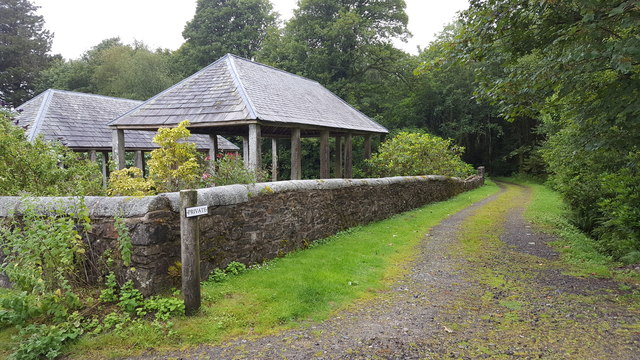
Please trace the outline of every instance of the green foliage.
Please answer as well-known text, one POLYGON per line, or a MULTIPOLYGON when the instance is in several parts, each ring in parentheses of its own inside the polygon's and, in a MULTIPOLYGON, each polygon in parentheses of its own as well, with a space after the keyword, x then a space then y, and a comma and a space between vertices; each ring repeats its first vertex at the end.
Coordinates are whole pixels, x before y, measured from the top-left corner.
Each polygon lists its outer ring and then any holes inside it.
POLYGON ((38 7, 28 0, 3 0, 0 4, 0 19, 2 19, 2 27, 0 33, 0 105, 7 105, 18 106, 33 96, 34 84, 38 72, 45 68, 51 60, 50 51, 52 40, 52 34, 44 28, 44 18, 36 13, 38 7))
POLYGON ((551 174, 551 180, 575 212, 575 223, 598 238, 601 248, 617 258, 633 259, 639 248, 640 228, 627 225, 639 218, 634 209, 638 201, 631 195, 638 191, 636 167, 640 141, 640 106, 637 100, 640 96, 640 53, 636 50, 640 45, 640 9, 636 1, 617 1, 593 0, 532 2, 524 0, 475 1, 462 16, 464 30, 455 45, 460 59, 482 64, 477 69, 480 95, 491 100, 504 117, 515 120, 525 117, 541 119, 541 129, 548 138, 541 152, 551 174))
POLYGON ((465 149, 453 144, 452 140, 447 140, 424 133, 417 133, 401 132, 389 140, 381 144, 379 151, 368 162, 371 168, 371 173, 379 177, 396 176, 437 175, 454 176, 464 178, 473 173, 473 169, 470 165, 463 162, 460 157, 465 149))
POLYGON ((21 329, 19 336, 23 339, 14 353, 8 357, 12 360, 36 360, 44 358, 49 359, 57 358, 61 353, 63 346, 68 342, 76 339, 83 333, 83 329, 67 322, 57 325, 36 324, 29 325, 21 329))
POLYGON ((130 280, 123 284, 120 290, 118 306, 125 312, 133 316, 136 312, 136 309, 143 305, 143 295, 134 287, 133 282, 130 280))
POLYGON ((78 263, 85 251, 80 232, 87 233, 91 228, 88 212, 84 204, 80 203, 73 209, 50 209, 51 215, 41 214, 42 209, 37 209, 32 205, 25 208, 22 213, 21 218, 14 218, 8 227, 0 227, 0 245, 6 257, 5 262, 0 265, 0 271, 5 273, 17 289, 39 296, 43 296, 52 293, 58 297, 63 298, 61 291, 71 291, 70 283, 77 280, 76 276, 78 263))
POLYGON ((144 178, 142 170, 136 167, 130 167, 124 169, 112 171, 110 175, 107 193, 111 196, 140 196, 155 195, 155 184, 153 180, 144 178))
POLYGON ((275 25, 275 15, 272 11, 272 3, 267 0, 198 0, 195 14, 192 20, 187 23, 182 34, 186 41, 174 54, 174 65, 179 68, 178 72, 185 76, 192 74, 228 53, 251 59, 261 47, 269 28, 275 25))
POLYGON ((114 226, 118 234, 118 249, 119 249, 122 261, 125 266, 131 266, 131 261, 133 246, 131 237, 129 229, 125 221, 120 215, 114 217, 114 226))
POLYGON ((227 154, 221 155, 214 162, 215 169, 211 169, 207 172, 204 173, 202 177, 206 185, 213 186, 220 186, 236 184, 248 184, 268 180, 268 174, 263 170, 259 170, 256 172, 246 169, 242 157, 239 156, 232 153, 227 154))
POLYGON ((105 288, 101 290, 100 297, 100 301, 107 303, 111 303, 117 301, 118 297, 117 296, 118 286, 115 274, 111 272, 106 276, 105 283, 105 288))
POLYGON ((73 60, 56 59, 48 69, 40 73, 37 89, 43 91, 50 88, 91 93, 133 99, 145 100, 172 85, 178 79, 171 73, 169 62, 170 56, 168 52, 161 50, 152 51, 143 43, 137 41, 130 45, 123 44, 118 37, 105 40, 85 53, 82 58, 73 60))
POLYGON ((196 145, 186 141, 190 136, 190 131, 186 128, 190 123, 186 120, 179 124, 176 128, 160 128, 153 141, 161 147, 151 152, 151 159, 148 161, 150 177, 155 183, 158 191, 163 192, 178 191, 184 189, 197 187, 201 179, 202 170, 197 157, 196 145))
POLYGON ((77 154, 60 144, 53 142, 46 142, 39 137, 32 142, 27 142, 23 130, 12 123, 12 113, 0 107, 0 153, 4 156, 0 157, 0 195, 19 195, 52 196, 75 195, 99 195, 103 192, 99 168, 97 164, 85 159, 79 159, 77 154))
POLYGON ((208 281, 211 282, 217 283, 225 281, 230 276, 236 276, 244 273, 247 269, 246 265, 242 263, 235 261, 231 261, 224 270, 217 268, 214 269, 209 276, 208 281))

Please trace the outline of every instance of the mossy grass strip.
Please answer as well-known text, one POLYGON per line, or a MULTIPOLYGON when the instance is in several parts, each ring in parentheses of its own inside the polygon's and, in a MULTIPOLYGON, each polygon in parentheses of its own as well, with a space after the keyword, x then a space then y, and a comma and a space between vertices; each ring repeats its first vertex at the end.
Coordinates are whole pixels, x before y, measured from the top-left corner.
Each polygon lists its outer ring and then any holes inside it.
POLYGON ((120 333, 112 333, 90 338, 85 338, 73 347, 72 354, 85 357, 90 353, 98 357, 131 355, 149 347, 162 350, 176 349, 203 344, 214 344, 234 336, 261 335, 326 319, 334 311, 374 297, 388 286, 390 280, 404 273, 407 263, 412 259, 414 248, 429 230, 445 218, 498 191, 498 187, 489 180, 484 187, 461 194, 447 201, 431 204, 416 210, 404 213, 383 221, 349 230, 318 242, 307 249, 290 254, 220 283, 205 283, 202 290, 203 298, 202 310, 196 317, 177 319, 168 337, 148 323, 120 333))

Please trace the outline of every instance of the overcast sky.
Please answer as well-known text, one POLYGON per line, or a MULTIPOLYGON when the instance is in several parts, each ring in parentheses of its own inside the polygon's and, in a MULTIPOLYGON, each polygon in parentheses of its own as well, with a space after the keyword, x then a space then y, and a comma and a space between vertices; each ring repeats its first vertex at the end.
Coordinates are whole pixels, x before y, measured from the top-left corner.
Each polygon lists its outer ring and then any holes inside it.
MULTIPOLYGON (((61 54, 68 59, 76 59, 84 52, 104 39, 118 36, 126 43, 131 43, 135 40, 141 40, 152 48, 166 48, 176 50, 184 41, 181 34, 186 22, 193 18, 197 0, 31 0, 35 4, 41 7, 38 13, 44 16, 46 28, 54 33, 52 53, 61 54)), ((465 9, 468 5, 468 0, 406 0, 409 19, 409 29, 414 36, 407 44, 401 43, 396 45, 413 54, 417 54, 417 46, 425 48, 438 32, 453 19, 457 11, 465 9)), ((296 5, 297 0, 271 0, 276 11, 281 14, 282 19, 288 19, 296 5)))

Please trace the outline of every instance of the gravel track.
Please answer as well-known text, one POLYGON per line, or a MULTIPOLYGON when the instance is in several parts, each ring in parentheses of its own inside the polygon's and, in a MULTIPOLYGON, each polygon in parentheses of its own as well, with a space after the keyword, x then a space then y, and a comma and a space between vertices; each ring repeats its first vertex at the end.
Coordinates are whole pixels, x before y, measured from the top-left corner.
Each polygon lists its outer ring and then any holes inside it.
MULTIPOLYGON (((205 346, 185 351, 160 354, 151 352, 136 359, 417 359, 534 358, 581 358, 571 356, 571 351, 559 352, 558 348, 537 341, 531 344, 511 337, 524 337, 524 333, 495 335, 496 322, 485 314, 496 314, 499 300, 508 298, 510 289, 492 289, 481 283, 472 275, 477 265, 456 253, 462 224, 477 211, 500 197, 506 191, 501 183, 501 192, 475 204, 449 217, 431 230, 417 248, 419 253, 406 275, 394 282, 388 290, 377 294, 374 300, 362 301, 321 323, 310 323, 298 329, 285 331, 277 335, 254 338, 240 338, 219 346, 205 346), (495 292, 495 304, 476 305, 489 290, 495 292), (452 324, 466 324, 462 329, 452 328, 452 324), (481 352, 476 350, 486 346, 488 350, 481 352)), ((504 229, 496 229, 505 247, 505 255, 496 254, 483 266, 501 268, 511 266, 510 261, 517 261, 521 255, 547 262, 554 262, 558 255, 546 244, 552 237, 535 231, 523 218, 522 213, 530 197, 530 189, 521 186, 515 204, 504 204, 508 209, 504 220, 504 229)), ((523 320, 516 325, 529 325, 534 333, 537 323, 535 317, 546 310, 549 295, 597 293, 617 291, 617 284, 609 280, 577 278, 562 274, 561 269, 546 265, 543 269, 533 269, 527 278, 536 294, 531 296, 532 310, 526 313, 533 320, 523 320)), ((640 336, 613 343, 615 359, 640 359, 640 355, 633 349, 640 349, 640 336)), ((631 314, 617 308, 605 314, 632 323, 637 313, 631 314)), ((592 311, 576 304, 570 309, 576 313, 592 311)), ((595 351, 593 359, 597 359, 609 349, 595 351)))

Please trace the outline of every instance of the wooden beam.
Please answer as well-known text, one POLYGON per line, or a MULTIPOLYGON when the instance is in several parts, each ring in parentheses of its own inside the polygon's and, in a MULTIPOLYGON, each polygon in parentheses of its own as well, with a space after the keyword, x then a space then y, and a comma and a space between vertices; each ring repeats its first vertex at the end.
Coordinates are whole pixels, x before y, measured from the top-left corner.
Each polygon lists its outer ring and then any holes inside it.
POLYGON ((261 142, 260 125, 256 124, 250 124, 249 127, 249 170, 256 172, 261 168, 261 142))
POLYGON ((291 134, 291 180, 300 180, 302 176, 301 163, 301 151, 300 132, 301 132, 299 128, 293 128, 291 134))
POLYGON ((186 218, 185 209, 191 207, 195 207, 197 203, 197 190, 182 190, 180 193, 180 225, 182 273, 182 290, 185 306, 185 314, 188 316, 194 315, 200 307, 201 303, 200 274, 199 228, 198 227, 198 217, 186 218))
POLYGON ((352 170, 353 163, 352 140, 352 135, 348 133, 345 139, 345 162, 344 177, 347 178, 352 178, 353 176, 353 168, 352 170))
POLYGON ((144 174, 144 157, 143 152, 144 151, 139 150, 135 151, 134 164, 134 166, 142 170, 143 174, 144 174))
POLYGON ((320 179, 326 179, 330 177, 330 159, 329 136, 329 130, 322 130, 320 136, 320 179))
POLYGON ((249 169, 249 143, 248 136, 244 136, 242 137, 243 143, 242 151, 243 151, 242 155, 245 168, 249 169))
POLYGON ((210 161, 209 163, 213 172, 215 173, 216 169, 215 168, 215 163, 219 149, 218 148, 218 139, 216 134, 210 134, 209 137, 210 141, 209 156, 210 161))
POLYGON ((107 189, 109 174, 108 167, 108 163, 109 159, 107 151, 103 151, 102 154, 103 159, 102 164, 102 172, 103 184, 103 188, 107 189))
POLYGON ((278 154, 277 141, 276 137, 271 139, 272 145, 272 180, 273 182, 278 181, 278 154))
POLYGON ((364 138, 364 158, 366 159, 370 159, 372 154, 372 148, 371 139, 371 135, 365 135, 364 138))
POLYGON ((125 155, 125 143, 124 130, 120 129, 114 129, 112 135, 112 149, 113 159, 116 165, 118 170, 126 168, 125 155))
POLYGON ((96 150, 90 150, 89 153, 89 158, 91 162, 97 162, 97 159, 96 150))
POLYGON ((335 146, 336 150, 335 161, 335 178, 342 178, 343 176, 343 160, 342 137, 340 136, 336 136, 335 139, 335 146))

